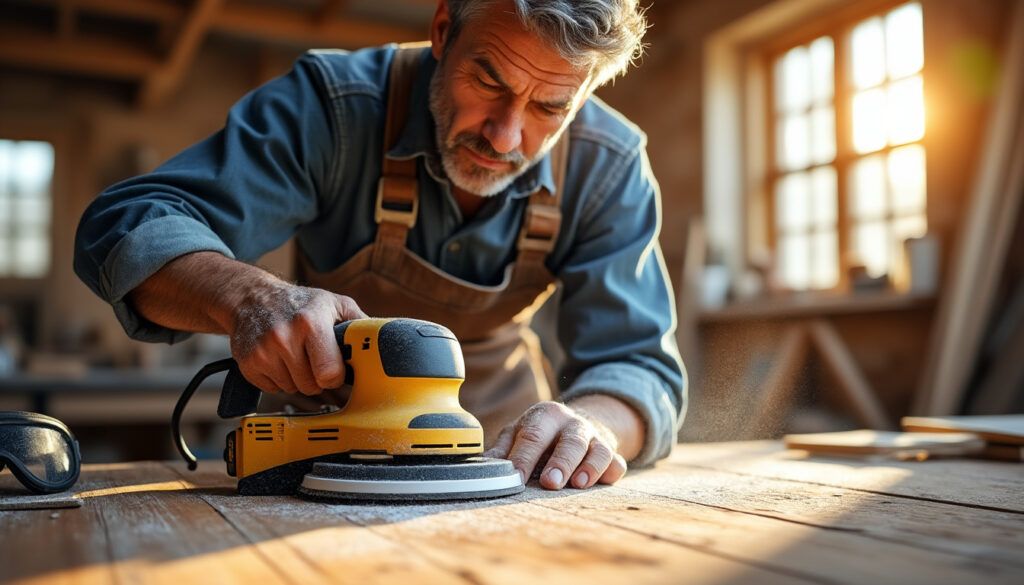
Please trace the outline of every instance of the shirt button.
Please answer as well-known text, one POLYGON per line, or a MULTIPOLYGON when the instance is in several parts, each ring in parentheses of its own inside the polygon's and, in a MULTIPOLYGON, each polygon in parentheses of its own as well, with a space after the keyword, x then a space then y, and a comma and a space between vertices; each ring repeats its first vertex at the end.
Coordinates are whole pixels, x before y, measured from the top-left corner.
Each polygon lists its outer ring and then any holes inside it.
POLYGON ((458 252, 461 246, 458 242, 452 242, 449 246, 448 248, 450 252, 458 252))

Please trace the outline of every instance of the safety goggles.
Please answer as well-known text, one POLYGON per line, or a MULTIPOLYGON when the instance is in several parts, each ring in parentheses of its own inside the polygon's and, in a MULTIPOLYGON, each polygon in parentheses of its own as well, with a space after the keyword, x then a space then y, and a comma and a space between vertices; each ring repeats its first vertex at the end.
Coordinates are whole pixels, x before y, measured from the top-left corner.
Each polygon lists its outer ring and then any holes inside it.
POLYGON ((57 419, 36 413, 5 411, 0 413, 0 472, 7 466, 24 486, 37 493, 54 493, 68 489, 76 482, 79 475, 81 462, 78 444, 68 427, 57 419))

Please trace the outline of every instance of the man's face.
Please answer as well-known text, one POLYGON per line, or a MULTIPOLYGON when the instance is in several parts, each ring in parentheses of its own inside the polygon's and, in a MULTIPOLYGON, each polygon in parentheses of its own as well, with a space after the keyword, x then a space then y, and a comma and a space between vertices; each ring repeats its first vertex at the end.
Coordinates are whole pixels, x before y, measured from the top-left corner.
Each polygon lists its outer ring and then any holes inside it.
MULTIPOLYGON (((467 23, 453 43, 443 48, 435 33, 432 51, 440 62, 431 84, 430 106, 437 128, 437 141, 446 173, 457 188, 482 196, 497 194, 549 151, 589 93, 589 71, 576 68, 562 58, 556 49, 522 28, 510 5, 498 2, 474 22, 467 23)), ((447 11, 444 5, 435 16, 433 31, 446 30, 447 11)))

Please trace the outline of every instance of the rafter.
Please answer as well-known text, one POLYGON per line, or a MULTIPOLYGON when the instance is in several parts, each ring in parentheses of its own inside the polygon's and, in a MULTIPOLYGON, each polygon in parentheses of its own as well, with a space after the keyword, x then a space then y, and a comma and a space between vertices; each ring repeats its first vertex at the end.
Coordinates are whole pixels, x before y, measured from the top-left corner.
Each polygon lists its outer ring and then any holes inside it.
POLYGON ((263 39, 291 45, 326 46, 345 48, 355 48, 393 42, 404 42, 425 38, 427 31, 414 27, 391 25, 353 19, 337 19, 315 24, 303 14, 285 10, 253 5, 244 5, 236 2, 224 5, 214 26, 218 32, 263 39))
POLYGON ((100 76, 114 79, 136 81, 161 66, 161 60, 133 46, 104 40, 75 38, 74 40, 25 32, 3 27, 0 31, 0 61, 12 64, 100 76))
POLYGON ((218 11, 223 4, 223 0, 196 0, 170 50, 164 66, 148 75, 140 89, 139 102, 144 108, 159 103, 170 92, 174 90, 187 71, 193 60, 201 43, 218 11))
POLYGON ((256 40, 266 45, 288 45, 292 47, 321 47, 354 48, 422 39, 427 29, 343 17, 344 7, 349 0, 323 0, 312 12, 235 0, 34 0, 53 7, 57 28, 48 32, 24 30, 11 26, 8 32, 0 23, 0 61, 17 65, 141 82, 139 100, 141 105, 152 105, 170 95, 185 76, 205 37, 213 32, 256 40), (160 31, 172 35, 162 43, 153 42, 150 49, 112 40, 86 37, 76 29, 77 17, 83 14, 97 14, 156 24, 160 31), (166 56, 162 60, 156 56, 162 53, 166 56))
POLYGON ((316 11, 314 17, 314 22, 319 23, 325 23, 336 17, 343 7, 349 3, 349 0, 324 0, 320 6, 316 11))

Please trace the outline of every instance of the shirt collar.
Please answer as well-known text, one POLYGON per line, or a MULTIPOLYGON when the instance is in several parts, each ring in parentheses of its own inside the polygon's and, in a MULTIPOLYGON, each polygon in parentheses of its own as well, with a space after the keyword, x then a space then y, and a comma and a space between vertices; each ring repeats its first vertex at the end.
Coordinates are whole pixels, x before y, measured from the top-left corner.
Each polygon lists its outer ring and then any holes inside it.
MULTIPOLYGON (((427 169, 437 178, 444 182, 449 182, 441 169, 439 152, 436 145, 434 121, 429 109, 429 89, 430 81, 438 63, 431 53, 429 48, 425 48, 417 72, 417 78, 413 88, 409 116, 406 124, 395 147, 388 152, 387 157, 397 159, 409 159, 419 156, 424 157, 427 169)), ((498 195, 502 197, 519 198, 528 196, 542 187, 547 188, 549 193, 555 194, 554 178, 551 166, 551 157, 549 153, 515 180, 512 184, 498 195)))

